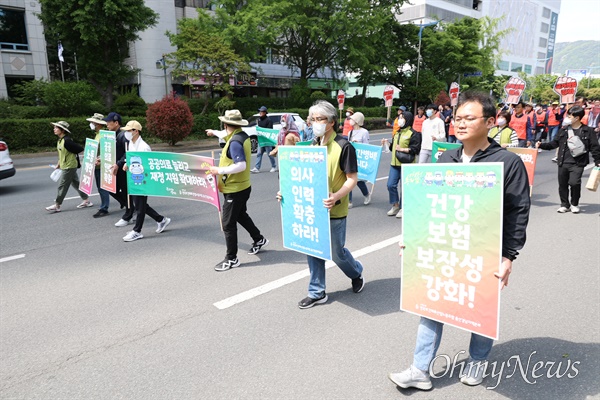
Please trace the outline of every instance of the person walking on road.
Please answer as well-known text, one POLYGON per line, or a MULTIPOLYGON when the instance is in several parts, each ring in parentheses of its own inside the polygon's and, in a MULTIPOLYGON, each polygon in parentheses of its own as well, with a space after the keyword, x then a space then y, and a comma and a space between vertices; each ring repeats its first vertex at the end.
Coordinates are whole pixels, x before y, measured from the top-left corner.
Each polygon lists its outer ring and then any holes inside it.
POLYGON ((575 214, 580 212, 579 202, 581 194, 581 179, 585 167, 589 162, 589 156, 591 152, 595 164, 600 166, 600 146, 596 135, 593 129, 581 123, 581 119, 585 116, 585 110, 580 106, 574 106, 568 111, 568 115, 563 118, 563 126, 553 140, 547 143, 536 142, 536 147, 545 150, 550 150, 558 148, 557 165, 558 163, 558 190, 561 204, 557 211, 559 213, 565 213, 570 211, 575 214), (583 147, 579 153, 570 150, 568 142, 573 141, 572 137, 577 137, 583 147), (569 189, 571 197, 569 201, 569 189))
MULTIPOLYGON (((488 131, 494 124, 496 112, 492 98, 487 94, 467 91, 460 95, 455 118, 456 136, 464 144, 459 148, 445 151, 439 159, 441 163, 498 162, 504 163, 504 191, 502 241, 502 259, 499 272, 494 275, 500 280, 501 287, 507 286, 512 269, 512 263, 525 243, 530 207, 529 187, 526 169, 519 156, 504 149, 492 139, 488 137, 488 131)), ((389 374, 389 379, 400 388, 415 388, 428 391, 432 387, 429 371, 441 341, 444 324, 421 316, 412 365, 403 372, 389 374)), ((492 348, 493 340, 472 332, 469 350, 470 357, 465 368, 467 372, 460 377, 462 383, 471 386, 479 385, 482 381, 487 358, 492 348)))
MULTIPOLYGON (((350 117, 350 122, 353 128, 348 134, 348 138, 349 142, 369 144, 369 131, 363 127, 364 123, 364 116, 362 112, 357 112, 350 117)), ((371 200, 371 193, 368 188, 366 182, 358 179, 357 186, 365 198, 363 204, 366 205, 370 204, 371 200)), ((352 191, 350 191, 349 196, 349 201, 348 208, 352 208, 352 191)))
MULTIPOLYGON (((110 202, 110 193, 104 189, 101 188, 101 173, 100 164, 101 166, 100 157, 100 148, 98 148, 97 156, 95 162, 94 175, 97 189, 101 200, 101 204, 99 210, 92 216, 95 218, 103 217, 109 214, 108 210, 110 202)), ((86 119, 86 121, 90 122, 90 128, 95 131, 95 136, 94 140, 100 142, 101 135, 100 132, 108 124, 104 120, 104 115, 96 113, 91 117, 86 119)))
POLYGON ((426 113, 427 119, 423 122, 421 138, 422 138, 421 150, 419 154, 419 163, 431 163, 433 141, 445 141, 446 134, 443 120, 436 116, 436 106, 433 104, 429 104, 426 109, 426 113))
POLYGON ((119 221, 115 223, 115 227, 123 227, 128 225, 131 221, 133 217, 134 208, 128 197, 126 173, 123 169, 126 159, 126 152, 129 141, 125 138, 124 131, 121 130, 122 120, 121 116, 115 112, 110 112, 105 119, 108 129, 115 132, 116 140, 116 163, 112 167, 112 172, 116 177, 116 193, 111 193, 111 196, 119 202, 121 208, 125 208, 125 212, 119 221))
MULTIPOLYGON (((143 238, 142 229, 146 214, 154 219, 157 223, 156 233, 162 233, 172 220, 159 214, 147 203, 147 196, 136 195, 130 197, 134 204, 137 215, 135 225, 132 231, 128 232, 123 238, 124 241, 131 242, 143 238)), ((151 150, 150 146, 141 138, 142 125, 138 121, 132 120, 127 123, 122 129, 126 138, 129 142, 128 151, 146 152, 151 150)), ((126 173, 130 168, 133 173, 140 166, 133 163, 129 167, 125 161, 123 169, 126 173)))
POLYGON ((215 271, 226 271, 241 264, 237 256, 238 248, 237 226, 238 222, 250 235, 253 240, 253 244, 248 253, 252 255, 256 254, 269 242, 260 232, 247 212, 247 204, 251 193, 250 170, 251 149, 249 137, 240 127, 248 125, 248 121, 243 118, 239 110, 227 110, 224 116, 219 116, 225 127, 225 131, 206 130, 207 135, 212 136, 214 135, 227 140, 222 151, 218 168, 214 166, 210 168, 210 173, 218 177, 218 187, 223 194, 224 200, 222 210, 222 223, 227 248, 225 258, 215 266, 215 271))
POLYGON ((398 218, 402 218, 401 200, 398 189, 398 184, 401 178, 401 171, 402 163, 396 155, 396 152, 404 153, 412 159, 411 163, 415 163, 421 148, 421 133, 417 132, 412 128, 413 122, 413 113, 405 111, 399 121, 400 130, 394 138, 391 144, 385 139, 381 140, 383 145, 387 144, 392 152, 390 171, 388 175, 387 187, 389 195, 389 201, 391 208, 387 213, 388 216, 394 216, 398 218))
MULTIPOLYGON (((256 157, 256 162, 255 167, 250 171, 253 173, 259 173, 261 168, 263 154, 264 156, 265 152, 268 156, 271 164, 271 168, 269 172, 277 172, 277 166, 275 156, 269 155, 273 148, 272 146, 259 146, 256 157)), ((261 106, 258 111, 259 111, 259 117, 257 121, 257 126, 264 128, 273 129, 273 123, 267 115, 268 111, 267 107, 261 106)))
POLYGON ((54 133, 58 138, 57 146, 58 156, 58 161, 55 168, 62 171, 59 181, 57 193, 54 204, 45 208, 48 212, 57 213, 61 211, 61 206, 70 186, 76 190, 83 201, 76 208, 83 208, 92 207, 93 203, 89 200, 89 196, 78 189, 80 184, 77 171, 80 166, 79 161, 78 154, 84 150, 83 147, 73 141, 67 134, 70 133, 69 128, 70 125, 65 121, 51 122, 54 127, 54 133))
MULTIPOLYGON (((362 275, 363 271, 363 265, 353 257, 351 253, 344 247, 346 236, 346 223, 348 212, 348 193, 356 186, 358 169, 355 149, 348 140, 335 132, 337 124, 337 111, 333 105, 326 101, 317 101, 309 110, 309 115, 312 119, 314 136, 313 145, 325 146, 327 150, 328 177, 330 194, 328 198, 323 200, 323 206, 330 210, 330 218, 332 259, 347 277, 351 279, 353 292, 358 293, 363 290, 365 281, 362 275)), ((325 304, 328 299, 325 282, 325 260, 307 255, 310 277, 308 289, 308 296, 298 303, 299 309, 307 309, 319 304, 325 304)), ((281 196, 279 192, 277 198, 281 201, 281 196)))

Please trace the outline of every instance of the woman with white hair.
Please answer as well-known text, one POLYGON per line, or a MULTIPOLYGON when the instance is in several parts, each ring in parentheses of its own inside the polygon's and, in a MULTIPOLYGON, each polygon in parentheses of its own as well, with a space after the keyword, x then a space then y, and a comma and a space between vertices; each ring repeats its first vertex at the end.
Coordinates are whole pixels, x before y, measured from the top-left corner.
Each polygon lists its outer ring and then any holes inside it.
MULTIPOLYGON (((369 144, 369 131, 364 128, 364 115, 360 112, 355 112, 350 118, 350 122, 352 129, 348 134, 348 139, 350 142, 359 143, 369 144)), ((357 186, 361 191, 365 199, 363 203, 364 205, 368 205, 371 200, 371 193, 368 189, 365 181, 360 180, 357 182, 357 186)), ((349 203, 348 208, 353 208, 352 197, 352 191, 350 191, 349 196, 349 203)))

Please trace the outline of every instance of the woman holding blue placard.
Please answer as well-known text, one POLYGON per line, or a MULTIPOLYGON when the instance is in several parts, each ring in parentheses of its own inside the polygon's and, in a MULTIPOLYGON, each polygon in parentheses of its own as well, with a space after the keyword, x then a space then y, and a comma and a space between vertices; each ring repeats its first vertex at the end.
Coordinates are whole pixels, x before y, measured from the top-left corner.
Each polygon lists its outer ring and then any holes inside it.
POLYGON ((401 200, 398 190, 398 184, 401 178, 401 167, 403 163, 415 163, 421 148, 421 134, 413 130, 412 126, 414 118, 412 113, 405 111, 399 118, 400 131, 393 138, 391 145, 387 139, 382 139, 382 144, 388 144, 391 151, 392 149, 392 156, 390 170, 388 178, 387 186, 389 194, 389 201, 392 206, 387 213, 388 216, 395 216, 398 218, 402 218, 401 200))

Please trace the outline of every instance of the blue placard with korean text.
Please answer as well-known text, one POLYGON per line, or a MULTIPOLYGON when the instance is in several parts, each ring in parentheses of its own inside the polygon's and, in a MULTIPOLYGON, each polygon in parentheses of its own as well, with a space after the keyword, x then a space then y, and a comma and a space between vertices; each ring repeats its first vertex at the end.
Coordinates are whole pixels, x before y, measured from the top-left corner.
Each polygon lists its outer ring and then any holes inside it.
POLYGON ((331 239, 329 211, 323 204, 323 200, 329 197, 329 191, 327 173, 327 155, 325 147, 302 146, 279 146, 278 155, 280 166, 280 191, 282 196, 281 209, 282 217, 283 247, 325 260, 331 260, 331 239))
POLYGON ((375 185, 382 152, 382 147, 362 143, 352 142, 352 144, 355 148, 356 152, 358 167, 358 179, 360 180, 367 181, 375 185))

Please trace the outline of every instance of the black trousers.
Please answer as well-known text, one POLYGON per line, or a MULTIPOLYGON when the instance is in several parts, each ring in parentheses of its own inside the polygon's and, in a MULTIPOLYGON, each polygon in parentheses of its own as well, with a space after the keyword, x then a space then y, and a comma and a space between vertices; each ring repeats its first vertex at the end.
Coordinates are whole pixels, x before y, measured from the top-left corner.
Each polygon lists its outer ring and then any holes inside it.
POLYGON ((569 208, 571 204, 578 207, 581 194, 581 180, 584 168, 575 164, 564 164, 558 167, 558 178, 559 188, 558 188, 561 206, 569 208), (569 203, 569 187, 571 194, 571 200, 569 203))
POLYGON ((145 216, 147 215, 154 219, 157 223, 163 221, 164 217, 156 212, 152 207, 147 204, 147 196, 129 196, 135 205, 135 209, 137 213, 136 222, 133 230, 139 233, 141 232, 144 222, 145 216))
POLYGON ((247 212, 247 202, 250 196, 251 188, 249 188, 236 193, 223 193, 224 199, 222 210, 222 223, 225 236, 227 251, 226 258, 231 260, 236 258, 238 249, 237 222, 248 232, 255 243, 261 240, 263 237, 258 229, 250 217, 247 212))
POLYGON ((109 193, 113 198, 119 202, 121 208, 125 208, 125 212, 121 219, 128 221, 133 217, 134 206, 132 201, 128 202, 127 195, 127 185, 126 172, 121 169, 119 169, 116 176, 116 193, 109 193))

